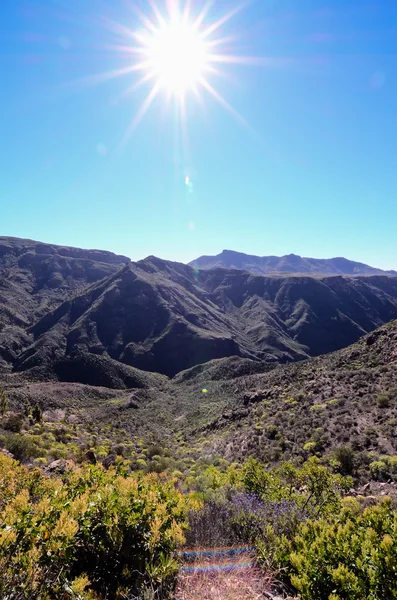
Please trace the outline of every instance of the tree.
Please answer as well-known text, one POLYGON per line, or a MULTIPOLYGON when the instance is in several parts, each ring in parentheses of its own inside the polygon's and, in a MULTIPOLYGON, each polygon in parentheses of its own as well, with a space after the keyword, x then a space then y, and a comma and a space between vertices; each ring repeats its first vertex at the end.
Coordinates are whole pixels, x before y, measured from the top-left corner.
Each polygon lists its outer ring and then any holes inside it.
POLYGON ((334 452, 335 459, 337 460, 340 465, 338 471, 343 475, 352 475, 355 469, 355 457, 353 449, 349 446, 341 446, 336 448, 334 452))
POLYGON ((32 416, 33 420, 37 423, 41 423, 42 419, 42 411, 39 405, 37 404, 35 404, 32 409, 32 416))

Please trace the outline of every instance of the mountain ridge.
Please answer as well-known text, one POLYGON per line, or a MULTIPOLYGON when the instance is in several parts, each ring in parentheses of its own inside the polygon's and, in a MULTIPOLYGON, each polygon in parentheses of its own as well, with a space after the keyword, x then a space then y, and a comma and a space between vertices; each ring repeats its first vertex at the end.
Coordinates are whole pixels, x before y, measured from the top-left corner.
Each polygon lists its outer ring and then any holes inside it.
POLYGON ((50 379, 66 377, 70 381, 75 375, 76 383, 86 383, 82 365, 89 365, 91 383, 107 381, 128 386, 135 376, 128 368, 174 376, 179 372, 211 360, 233 356, 270 363, 294 361, 339 349, 356 341, 363 335, 397 316, 397 278, 381 275, 363 276, 274 274, 256 275, 240 270, 211 269, 197 270, 185 264, 163 260, 152 256, 135 263, 112 254, 53 246, 22 240, 0 238, 0 368, 16 373, 35 372, 35 376, 50 379), (85 355, 99 358, 88 362, 85 355))
POLYGON ((202 256, 188 263, 193 268, 207 269, 220 268, 244 270, 259 275, 274 273, 291 273, 321 275, 384 275, 397 276, 397 271, 378 269, 362 263, 349 260, 343 257, 336 257, 329 259, 317 259, 291 254, 279 257, 275 256, 257 256, 230 250, 223 250, 220 254, 213 256, 202 256))

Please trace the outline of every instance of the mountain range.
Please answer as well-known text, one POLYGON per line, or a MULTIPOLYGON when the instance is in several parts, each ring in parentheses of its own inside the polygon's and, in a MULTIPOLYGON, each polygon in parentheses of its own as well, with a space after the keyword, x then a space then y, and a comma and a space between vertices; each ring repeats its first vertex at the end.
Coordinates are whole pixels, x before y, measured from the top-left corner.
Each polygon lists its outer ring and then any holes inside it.
POLYGON ((319 275, 388 275, 397 276, 397 271, 384 271, 380 269, 374 268, 362 263, 351 261, 345 258, 341 257, 326 259, 307 258, 292 254, 280 257, 274 256, 267 256, 261 257, 242 253, 230 250, 224 250, 216 256, 202 256, 189 263, 190 266, 201 269, 210 269, 219 268, 244 270, 259 275, 264 275, 272 273, 293 273, 319 275))
POLYGON ((388 274, 322 275, 271 274, 264 276, 241 270, 220 268, 202 269, 153 257, 136 262, 109 252, 78 249, 4 237, 0 241, 0 367, 5 374, 24 374, 39 380, 57 380, 109 387, 139 387, 145 377, 142 371, 150 371, 172 377, 182 371, 211 360, 234 356, 269 363, 294 361, 340 349, 356 341, 364 334, 397 317, 397 279, 388 274))

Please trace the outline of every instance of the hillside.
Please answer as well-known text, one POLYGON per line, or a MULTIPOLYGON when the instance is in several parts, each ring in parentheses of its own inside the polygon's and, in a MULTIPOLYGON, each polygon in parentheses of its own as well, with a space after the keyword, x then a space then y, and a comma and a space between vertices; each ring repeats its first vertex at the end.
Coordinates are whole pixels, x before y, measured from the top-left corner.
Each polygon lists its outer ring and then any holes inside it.
POLYGON ((397 317, 397 278, 385 276, 317 276, 255 276, 243 271, 218 269, 198 271, 188 266, 151 257, 135 263, 114 254, 52 246, 21 240, 2 238, 0 242, 1 295, 0 354, 3 371, 8 374, 25 373, 24 377, 36 380, 56 380, 112 387, 128 387, 137 375, 127 370, 132 368, 172 376, 182 371, 214 359, 234 356, 269 363, 294 361, 340 349, 356 341, 364 334, 397 317))
POLYGON ((280 257, 274 256, 266 256, 262 257, 251 255, 229 250, 225 250, 216 256, 202 256, 188 264, 194 268, 205 269, 223 268, 245 270, 257 275, 265 275, 271 273, 293 273, 319 275, 387 275, 397 276, 397 271, 386 271, 368 266, 362 263, 351 261, 342 257, 327 259, 319 259, 303 257, 293 254, 280 257))
MULTIPOLYGON (((228 383, 226 377, 211 382, 211 368, 205 369, 193 380, 197 387, 205 384, 209 394, 221 387, 222 395, 233 394, 234 398, 220 416, 194 432, 198 439, 205 437, 207 451, 235 460, 242 460, 248 455, 254 455, 266 462, 278 461, 298 457, 305 459, 314 454, 329 454, 338 447, 348 446, 352 451, 357 469, 365 471, 370 463, 397 454, 397 320, 362 338, 359 342, 337 352, 289 365, 283 365, 265 372, 241 376, 228 383)), ((182 375, 187 382, 190 376, 186 373, 182 375)))
POLYGON ((198 460, 198 468, 224 459, 228 462, 243 461, 252 455, 270 464, 289 459, 306 459, 315 454, 330 460, 337 448, 348 447, 353 456, 357 477, 366 480, 371 468, 384 469, 383 473, 371 473, 376 478, 388 478, 387 459, 397 453, 397 321, 393 321, 361 339, 355 344, 334 353, 285 365, 268 364, 237 357, 217 359, 182 372, 171 380, 161 376, 135 371, 135 379, 128 380, 131 389, 113 389, 76 383, 42 382, 10 377, 4 382, 11 408, 19 410, 28 403, 43 408, 46 424, 41 430, 44 446, 37 452, 51 460, 55 450, 46 441, 48 434, 56 434, 55 456, 75 456, 78 448, 88 450, 94 442, 100 457, 120 451, 135 465, 146 465, 155 470, 169 468, 188 472, 198 460), (382 462, 383 466, 369 467, 375 462, 382 462))
POLYGON ((13 363, 18 355, 31 341, 30 329, 39 319, 58 306, 65 298, 71 296, 87 286, 115 272, 125 264, 129 262, 128 258, 103 251, 78 249, 47 244, 18 238, 0 237, 0 364, 13 363))

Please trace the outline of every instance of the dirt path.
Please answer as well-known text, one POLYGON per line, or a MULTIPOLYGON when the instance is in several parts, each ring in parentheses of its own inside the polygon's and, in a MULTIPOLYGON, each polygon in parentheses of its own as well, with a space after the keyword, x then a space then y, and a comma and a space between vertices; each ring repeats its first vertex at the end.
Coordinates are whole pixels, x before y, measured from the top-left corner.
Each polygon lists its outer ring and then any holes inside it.
POLYGON ((179 579, 175 600, 261 600, 274 597, 269 593, 271 585, 271 578, 257 568, 255 564, 253 548, 246 547, 244 548, 232 548, 189 550, 181 553, 183 565, 179 579))

